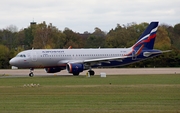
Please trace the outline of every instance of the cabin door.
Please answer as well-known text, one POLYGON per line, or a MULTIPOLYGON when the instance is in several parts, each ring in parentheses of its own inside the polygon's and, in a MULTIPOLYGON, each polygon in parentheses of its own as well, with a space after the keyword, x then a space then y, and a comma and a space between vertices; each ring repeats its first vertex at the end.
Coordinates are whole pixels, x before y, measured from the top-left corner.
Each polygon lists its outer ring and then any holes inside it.
POLYGON ((31 56, 32 61, 36 61, 37 59, 37 53, 34 51, 32 51, 31 56))

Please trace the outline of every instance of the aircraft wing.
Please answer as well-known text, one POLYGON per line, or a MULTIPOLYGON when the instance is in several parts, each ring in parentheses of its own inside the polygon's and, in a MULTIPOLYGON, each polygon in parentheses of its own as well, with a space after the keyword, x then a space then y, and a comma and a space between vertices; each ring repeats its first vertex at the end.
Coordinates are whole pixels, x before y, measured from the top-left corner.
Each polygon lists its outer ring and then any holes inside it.
POLYGON ((118 60, 123 61, 121 60, 129 57, 132 57, 130 56, 123 56, 121 57, 113 57, 103 58, 91 59, 82 61, 85 63, 92 62, 105 62, 114 60, 118 60))
POLYGON ((120 57, 115 57, 101 58, 92 59, 84 60, 80 60, 74 61, 76 60, 66 62, 69 63, 82 63, 88 65, 93 65, 103 63, 110 63, 110 61, 114 61, 114 60, 122 62, 123 59, 128 58, 133 56, 122 56, 120 57))

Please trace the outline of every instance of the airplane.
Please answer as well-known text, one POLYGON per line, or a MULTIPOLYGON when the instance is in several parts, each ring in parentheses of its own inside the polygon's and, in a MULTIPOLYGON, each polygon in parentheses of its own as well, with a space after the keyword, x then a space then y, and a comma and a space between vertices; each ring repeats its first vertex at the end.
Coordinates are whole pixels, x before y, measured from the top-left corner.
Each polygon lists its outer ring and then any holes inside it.
POLYGON ((12 58, 9 62, 11 65, 16 67, 23 68, 30 68, 30 71, 29 76, 32 77, 34 76, 34 68, 45 68, 46 73, 54 73, 59 72, 66 69, 69 73, 71 73, 76 76, 77 76, 82 72, 85 70, 90 70, 87 72, 91 75, 94 75, 95 73, 92 69, 92 68, 103 67, 112 67, 126 65, 153 57, 157 56, 165 52, 170 52, 168 51, 164 51, 153 49, 159 22, 151 22, 144 32, 143 33, 139 38, 137 42, 132 46, 128 48, 108 48, 86 49, 74 49, 70 48, 66 49, 38 49, 26 50, 19 53, 18 53, 16 57, 12 58))

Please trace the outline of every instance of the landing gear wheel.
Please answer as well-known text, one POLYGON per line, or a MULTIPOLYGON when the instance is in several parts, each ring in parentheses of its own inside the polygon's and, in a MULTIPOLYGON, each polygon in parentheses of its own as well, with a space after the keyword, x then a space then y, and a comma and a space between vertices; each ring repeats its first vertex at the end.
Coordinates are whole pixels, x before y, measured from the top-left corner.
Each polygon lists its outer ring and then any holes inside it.
POLYGON ((33 72, 30 72, 29 75, 31 77, 35 76, 34 75, 33 72))
POLYGON ((29 76, 32 77, 35 75, 33 73, 34 69, 35 68, 30 68, 30 71, 29 76))
POLYGON ((89 76, 92 76, 96 73, 92 70, 90 70, 87 72, 91 75, 89 76))

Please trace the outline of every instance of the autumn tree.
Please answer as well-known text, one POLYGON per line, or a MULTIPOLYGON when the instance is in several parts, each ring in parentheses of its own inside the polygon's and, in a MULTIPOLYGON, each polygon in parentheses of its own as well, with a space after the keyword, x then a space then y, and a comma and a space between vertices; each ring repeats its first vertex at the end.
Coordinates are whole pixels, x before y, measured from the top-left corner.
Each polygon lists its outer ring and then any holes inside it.
POLYGON ((65 44, 64 46, 66 39, 66 35, 59 30, 55 27, 53 27, 52 34, 52 38, 53 48, 58 48, 56 49, 60 48, 64 48, 65 44))
POLYGON ((92 48, 105 47, 105 39, 106 35, 105 32, 103 32, 100 28, 96 27, 94 32, 90 35, 89 36, 86 41, 86 45, 84 46, 87 48, 92 48))
POLYGON ((133 45, 138 39, 144 30, 147 26, 147 24, 145 23, 137 24, 133 22, 134 23, 130 23, 126 25, 121 26, 120 24, 117 24, 116 28, 111 30, 110 31, 107 35, 106 42, 106 46, 111 47, 119 48, 122 47, 129 47, 133 45))
POLYGON ((24 43, 26 47, 24 48, 29 49, 33 47, 33 43, 34 37, 33 32, 37 31, 36 30, 36 24, 32 24, 34 25, 30 25, 27 29, 26 27, 22 32, 24 32, 24 37, 25 35, 24 39, 24 43))
POLYGON ((169 35, 171 39, 172 46, 178 49, 180 49, 180 22, 178 25, 177 23, 174 27, 173 29, 173 27, 169 27, 168 30, 169 35))
POLYGON ((131 24, 130 22, 127 26, 127 30, 129 33, 129 38, 127 38, 128 40, 127 39, 128 43, 127 41, 127 47, 128 47, 132 46, 136 41, 137 43, 137 41, 144 31, 149 24, 144 22, 139 24, 137 24, 133 22, 131 24))
POLYGON ((106 40, 106 42, 105 43, 108 48, 113 48, 126 47, 126 41, 127 43, 125 36, 126 35, 127 36, 126 28, 124 28, 119 25, 115 28, 115 30, 112 29, 107 35, 106 40))
POLYGON ((167 50, 171 48, 171 41, 168 35, 168 32, 166 31, 167 30, 160 26, 158 27, 157 36, 155 42, 155 46, 154 44, 155 47, 154 48, 163 50, 167 50))
POLYGON ((70 46, 72 46, 74 48, 80 48, 84 47, 84 43, 82 38, 79 34, 74 32, 70 29, 69 28, 65 28, 63 32, 65 35, 65 40, 64 47, 67 48, 70 46))
POLYGON ((2 69, 10 67, 9 66, 9 49, 4 45, 0 45, 0 68, 2 69))
POLYGON ((13 49, 16 50, 17 50, 18 47, 20 47, 24 49, 28 49, 26 48, 25 47, 25 37, 24 30, 22 30, 18 32, 14 35, 14 39, 13 43, 14 41, 14 45, 13 49))
POLYGON ((12 30, 9 26, 7 29, 3 29, 1 32, 0 39, 2 44, 6 45, 7 47, 11 49, 14 48, 15 44, 14 41, 15 43, 14 39, 15 41, 15 35, 18 33, 14 31, 16 30, 13 30, 13 27, 12 30))
POLYGON ((33 47, 36 48, 53 48, 54 46, 55 45, 51 42, 53 42, 52 33, 53 27, 51 23, 48 25, 44 22, 43 23, 36 25, 36 27, 33 32, 34 39, 33 42, 33 47))

